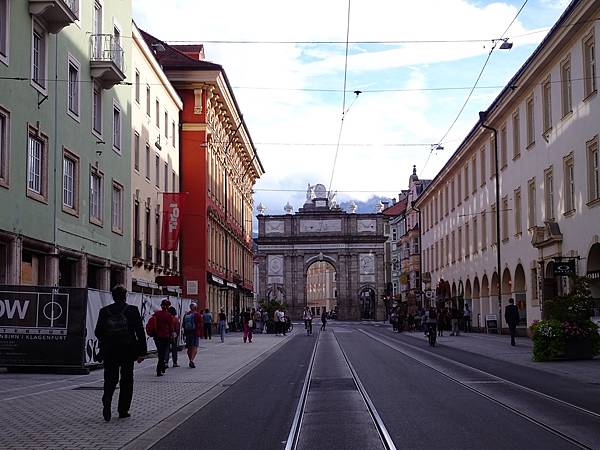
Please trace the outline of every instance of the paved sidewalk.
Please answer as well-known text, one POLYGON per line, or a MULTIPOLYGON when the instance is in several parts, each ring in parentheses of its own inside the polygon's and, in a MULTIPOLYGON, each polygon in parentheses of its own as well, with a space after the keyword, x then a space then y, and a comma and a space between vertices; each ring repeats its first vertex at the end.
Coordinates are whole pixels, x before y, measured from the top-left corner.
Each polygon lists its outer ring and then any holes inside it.
MULTIPOLYGON (((591 383, 600 383, 600 356, 592 360, 544 362, 536 362, 532 360, 532 353, 533 343, 529 337, 516 337, 516 347, 510 346, 510 337, 506 335, 475 333, 462 333, 458 336, 450 336, 450 331, 444 331, 444 336, 436 338, 439 345, 453 348, 520 365, 529 367, 563 376, 571 377, 580 382, 591 383)), ((420 341, 428 342, 423 332, 403 332, 402 336, 408 336, 420 341)), ((391 327, 386 324, 389 328, 391 333, 391 327)))
POLYGON ((179 353, 179 363, 181 367, 168 369, 164 377, 155 377, 156 358, 148 359, 135 367, 134 395, 131 410, 132 418, 118 419, 116 409, 118 389, 113 400, 113 419, 108 423, 104 422, 101 412, 102 381, 103 371, 98 369, 87 375, 59 375, 0 373, 0 448, 7 449, 119 449, 221 383, 229 376, 273 352, 289 338, 270 335, 255 335, 252 343, 243 343, 241 333, 232 333, 227 335, 225 343, 221 343, 218 337, 208 341, 201 340, 195 368, 190 370, 185 350, 179 353))

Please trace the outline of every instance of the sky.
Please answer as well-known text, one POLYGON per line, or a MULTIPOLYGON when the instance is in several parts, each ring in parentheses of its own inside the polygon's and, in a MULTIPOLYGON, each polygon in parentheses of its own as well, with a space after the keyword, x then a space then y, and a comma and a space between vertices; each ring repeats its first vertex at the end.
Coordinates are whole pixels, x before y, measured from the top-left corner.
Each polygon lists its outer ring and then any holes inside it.
POLYGON ((297 210, 305 201, 307 185, 320 183, 337 192, 338 202, 365 201, 374 196, 393 197, 406 188, 414 164, 420 178, 431 179, 437 174, 478 119, 478 111, 485 110, 534 50, 570 2, 563 0, 472 1, 468 0, 350 0, 350 12, 348 16, 348 0, 293 1, 285 0, 133 0, 134 19, 139 27, 168 42, 204 43, 206 59, 224 67, 266 173, 255 184, 255 206, 262 202, 269 214, 284 214, 283 206, 288 202, 297 210), (511 50, 492 49, 494 42, 503 36, 514 44, 511 50), (489 60, 473 93, 459 117, 460 112, 489 55, 489 60), (346 66, 346 33, 350 41, 346 66), (431 151, 438 143, 444 150, 431 151))

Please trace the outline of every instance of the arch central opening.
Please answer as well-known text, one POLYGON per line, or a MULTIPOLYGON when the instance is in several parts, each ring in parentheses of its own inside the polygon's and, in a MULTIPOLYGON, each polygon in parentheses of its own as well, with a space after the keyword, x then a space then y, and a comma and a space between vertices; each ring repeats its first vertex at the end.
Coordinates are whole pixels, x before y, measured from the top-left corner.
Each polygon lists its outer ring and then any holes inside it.
POLYGON ((307 271, 306 280, 306 295, 307 305, 314 316, 319 316, 325 311, 329 318, 335 318, 337 315, 337 300, 338 296, 337 281, 337 275, 335 267, 330 263, 326 261, 317 261, 310 265, 307 271))

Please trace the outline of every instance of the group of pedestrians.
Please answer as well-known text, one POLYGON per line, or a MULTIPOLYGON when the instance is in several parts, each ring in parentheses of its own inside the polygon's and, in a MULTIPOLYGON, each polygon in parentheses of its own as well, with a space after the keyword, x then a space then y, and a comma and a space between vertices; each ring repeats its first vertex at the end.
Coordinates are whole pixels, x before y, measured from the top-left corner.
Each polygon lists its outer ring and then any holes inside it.
POLYGON ((436 328, 439 336, 443 336, 443 330, 449 330, 451 336, 457 336, 462 332, 472 332, 471 322, 472 314, 468 304, 465 304, 464 308, 453 307, 423 308, 419 309, 415 314, 405 314, 403 310, 399 308, 394 308, 390 315, 390 320, 393 330, 398 332, 407 331, 422 331, 427 332, 427 324, 431 322, 430 317, 432 308, 435 312, 436 322, 436 328))
MULTIPOLYGON (((312 311, 307 305, 303 312, 303 316, 302 318, 304 322, 305 328, 307 335, 312 335, 312 326, 313 316, 312 311)), ((322 324, 320 330, 324 332, 326 327, 327 321, 327 314, 324 308, 321 314, 321 322, 322 324)))

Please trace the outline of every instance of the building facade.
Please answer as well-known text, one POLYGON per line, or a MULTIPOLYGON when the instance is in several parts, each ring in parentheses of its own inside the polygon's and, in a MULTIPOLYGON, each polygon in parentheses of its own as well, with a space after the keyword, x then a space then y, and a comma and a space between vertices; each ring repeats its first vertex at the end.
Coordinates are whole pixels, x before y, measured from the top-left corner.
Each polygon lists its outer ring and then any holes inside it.
POLYGON ((79 1, 1 0, 0 5, 0 74, 3 78, 0 94, 0 197, 5 213, 0 216, 0 283, 84 287, 108 289, 117 282, 127 282, 127 267, 130 262, 130 141, 126 132, 130 119, 130 87, 122 85, 131 62, 131 25, 131 2, 124 0, 83 0, 79 1))
POLYGON ((552 296, 564 288, 564 278, 556 275, 554 268, 561 261, 574 260, 577 274, 591 278, 593 296, 600 301, 600 250, 598 221, 600 217, 600 166, 598 152, 600 125, 598 90, 597 44, 600 34, 600 24, 595 19, 600 12, 600 3, 593 1, 573 1, 544 40, 487 110, 431 184, 417 200, 416 205, 422 212, 422 246, 424 270, 438 301, 471 304, 474 325, 483 326, 486 315, 494 314, 504 323, 502 315, 509 298, 513 296, 519 308, 522 327, 542 318, 543 296, 552 296), (482 125, 497 130, 497 141, 492 131, 482 125), (498 249, 502 258, 498 266, 498 249), (496 196, 496 180, 500 189, 496 196))
POLYGON ((255 181, 265 173, 224 70, 220 65, 204 61, 203 47, 198 45, 171 46, 142 31, 144 38, 151 48, 155 46, 158 61, 183 102, 181 118, 180 171, 180 189, 186 193, 182 224, 181 246, 183 295, 197 299, 201 307, 207 307, 214 311, 223 307, 229 315, 253 304, 252 191, 255 181))
POLYGON ((131 219, 132 289, 137 292, 157 293, 174 287, 161 288, 155 281, 157 276, 179 276, 179 250, 166 252, 161 250, 162 212, 163 193, 179 193, 179 115, 184 104, 162 70, 155 56, 160 48, 155 47, 151 48, 144 40, 138 28, 133 23, 132 30, 133 41, 132 56, 132 63, 129 71, 132 82, 131 141, 131 200, 132 208, 131 219))

